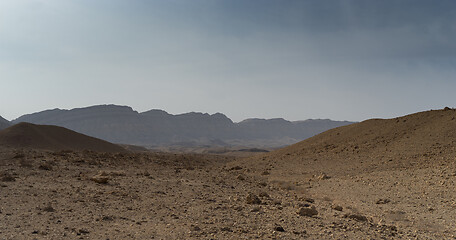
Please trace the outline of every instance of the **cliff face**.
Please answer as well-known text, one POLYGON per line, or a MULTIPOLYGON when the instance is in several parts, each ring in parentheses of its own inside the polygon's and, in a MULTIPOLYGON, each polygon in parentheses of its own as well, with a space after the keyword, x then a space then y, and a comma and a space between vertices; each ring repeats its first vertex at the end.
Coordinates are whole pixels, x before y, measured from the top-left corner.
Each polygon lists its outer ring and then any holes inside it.
POLYGON ((328 120, 311 120, 292 122, 281 119, 248 119, 236 124, 222 113, 211 114, 194 112, 176 115, 170 114, 162 110, 155 110, 139 113, 126 106, 104 105, 68 110, 55 109, 22 116, 14 121, 15 123, 26 122, 37 124, 44 124, 60 126, 91 136, 117 143, 145 145, 167 145, 186 142, 191 142, 201 144, 212 144, 216 142, 220 144, 231 143, 263 146, 267 145, 272 147, 285 145, 299 141, 331 128, 349 124, 351 122, 340 122, 328 120))

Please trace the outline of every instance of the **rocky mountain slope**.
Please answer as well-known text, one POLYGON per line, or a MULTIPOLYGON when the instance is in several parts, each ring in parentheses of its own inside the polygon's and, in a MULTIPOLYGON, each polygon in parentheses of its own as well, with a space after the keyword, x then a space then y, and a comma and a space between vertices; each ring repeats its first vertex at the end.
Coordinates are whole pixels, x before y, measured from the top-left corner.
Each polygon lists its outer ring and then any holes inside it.
POLYGON ((294 143, 334 127, 350 124, 352 122, 324 120, 311 120, 292 122, 281 119, 249 119, 236 124, 220 112, 212 115, 194 112, 176 115, 169 114, 161 110, 152 110, 140 113, 134 111, 131 107, 111 105, 101 105, 91 107, 68 110, 55 109, 32 114, 25 115, 13 121, 14 123, 23 122, 61 126, 84 134, 106 140, 111 142, 149 146, 170 145, 180 145, 191 146, 208 145, 212 146, 237 145, 277 147, 294 143))
POLYGON ((0 116, 0 130, 4 129, 10 126, 11 124, 9 121, 0 116))
POLYGON ((51 150, 90 150, 100 152, 127 152, 125 149, 119 146, 102 140, 87 136, 61 127, 46 125, 38 125, 27 123, 20 123, 0 131, 0 145, 17 148, 25 148, 51 150))
POLYGON ((418 239, 447 239, 456 236, 456 226, 451 219, 456 213, 455 191, 450 190, 456 188, 456 109, 445 108, 444 110, 427 111, 392 119, 374 119, 333 129, 288 147, 269 153, 233 162, 229 165, 249 169, 251 176, 264 176, 271 182, 311 195, 315 198, 330 202, 336 207, 359 214, 359 221, 385 224, 394 228, 414 232, 418 239))

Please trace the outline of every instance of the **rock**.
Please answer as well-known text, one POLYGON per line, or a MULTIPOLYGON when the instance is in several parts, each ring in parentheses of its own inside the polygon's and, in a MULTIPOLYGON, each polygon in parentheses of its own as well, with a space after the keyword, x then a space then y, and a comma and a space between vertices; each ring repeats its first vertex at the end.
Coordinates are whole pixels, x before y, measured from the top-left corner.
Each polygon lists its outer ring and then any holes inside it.
POLYGON ((91 232, 86 229, 79 229, 78 234, 78 235, 83 234, 88 234, 91 232))
POLYGON ((14 178, 11 174, 7 173, 3 173, 1 176, 0 180, 3 182, 12 182, 16 181, 15 176, 14 178))
POLYGON ((262 203, 258 196, 255 195, 250 193, 247 197, 246 200, 247 204, 260 204, 262 203))
POLYGON ((280 226, 277 226, 273 229, 276 231, 281 232, 285 232, 284 228, 280 226))
POLYGON ((332 178, 331 177, 323 173, 321 174, 316 178, 319 180, 324 180, 332 178))
POLYGON ((270 196, 265 192, 261 192, 259 195, 259 197, 266 198, 270 198, 270 196))
POLYGON ((376 204, 386 204, 390 202, 390 200, 388 199, 380 199, 376 201, 376 204))
POLYGON ((39 165, 38 169, 42 170, 51 171, 53 168, 51 164, 49 163, 44 163, 39 165))
POLYGON ((318 212, 314 206, 310 206, 308 207, 304 207, 300 208, 299 212, 298 210, 298 215, 303 216, 312 217, 319 214, 318 213, 318 212))
POLYGON ((332 205, 332 209, 339 211, 343 211, 343 207, 338 205, 334 205, 333 207, 332 205))
POLYGON ((110 179, 108 176, 94 175, 96 176, 91 177, 90 180, 100 184, 107 184, 110 179))
POLYGON ((232 232, 234 231, 230 228, 228 227, 223 227, 222 226, 221 231, 232 232))
POLYGON ((194 231, 201 231, 201 228, 199 226, 195 225, 191 225, 191 230, 194 231))
POLYGON ((312 206, 308 203, 298 203, 298 206, 301 207, 309 207, 312 206))
POLYGON ((312 198, 306 197, 302 197, 298 199, 301 201, 304 201, 309 203, 313 203, 316 201, 312 198))
POLYGON ((55 212, 55 210, 49 202, 48 206, 46 206, 45 208, 41 209, 46 212, 55 212))
POLYGON ((258 212, 262 209, 258 206, 257 206, 253 207, 254 208, 250 211, 253 212, 258 212))
POLYGON ((103 216, 102 219, 104 221, 112 221, 115 219, 111 216, 103 216))

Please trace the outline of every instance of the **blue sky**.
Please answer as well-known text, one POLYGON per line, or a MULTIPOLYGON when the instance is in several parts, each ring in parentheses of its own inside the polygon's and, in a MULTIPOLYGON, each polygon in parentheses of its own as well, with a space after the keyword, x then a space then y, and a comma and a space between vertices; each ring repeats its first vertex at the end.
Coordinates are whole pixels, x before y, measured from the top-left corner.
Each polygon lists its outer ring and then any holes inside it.
POLYGON ((24 114, 54 108, 70 108, 109 103, 131 106, 138 111, 160 108, 172 113, 195 111, 212 113, 221 112, 236 121, 251 117, 273 118, 282 117, 291 120, 314 118, 329 118, 337 120, 363 120, 371 118, 388 118, 425 110, 456 106, 456 80, 456 1, 390 0, 299 1, 191 0, 148 1, 144 0, 1 0, 0 5, 0 83, 2 87, 0 115, 10 120, 24 114))

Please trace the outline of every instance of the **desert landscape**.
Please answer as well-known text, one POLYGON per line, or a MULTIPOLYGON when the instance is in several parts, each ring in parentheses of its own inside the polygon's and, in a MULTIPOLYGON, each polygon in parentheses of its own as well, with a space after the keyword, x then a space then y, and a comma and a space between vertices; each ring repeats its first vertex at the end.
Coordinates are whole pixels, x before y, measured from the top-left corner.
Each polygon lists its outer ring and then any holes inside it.
POLYGON ((453 220, 456 213, 456 195, 454 191, 456 179, 456 110, 447 108, 390 119, 375 119, 333 129, 291 146, 267 153, 250 152, 248 156, 237 156, 210 154, 187 154, 151 152, 141 148, 130 150, 59 127, 28 124, 17 124, 0 132, 1 151, 0 156, 0 236, 4 239, 455 239, 456 226, 453 220), (84 146, 67 144, 84 142, 84 137, 91 143, 84 146), (53 140, 64 134, 67 143, 53 140))
POLYGON ((0 0, 0 225, 0 240, 46 240, 75 239, 116 240, 235 240, 244 239, 299 240, 456 239, 456 1, 404 0, 190 0, 0 0))

